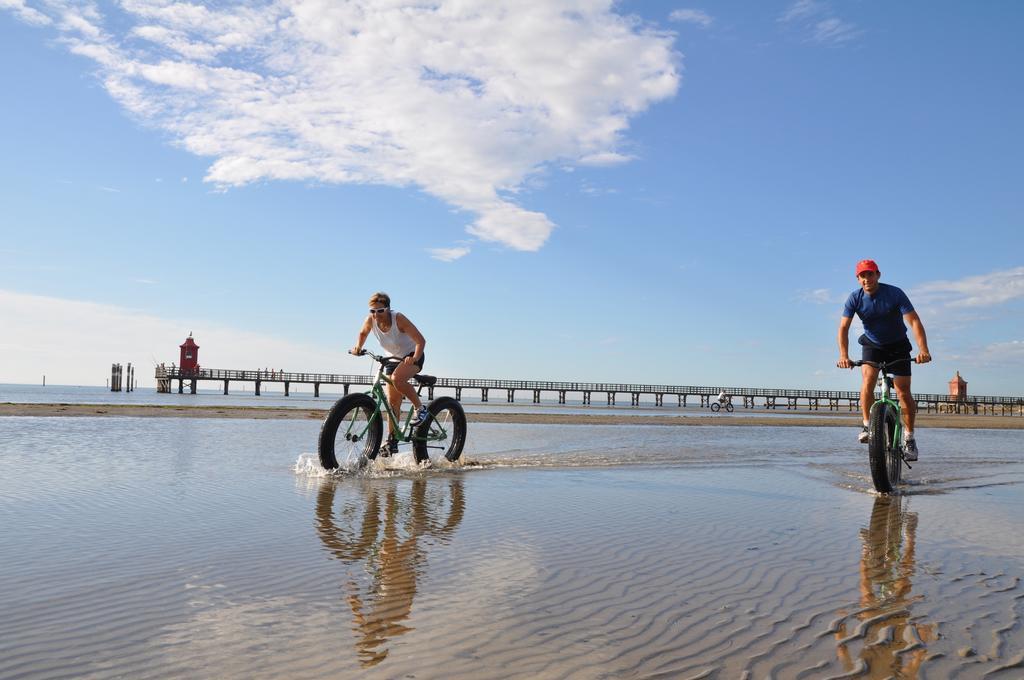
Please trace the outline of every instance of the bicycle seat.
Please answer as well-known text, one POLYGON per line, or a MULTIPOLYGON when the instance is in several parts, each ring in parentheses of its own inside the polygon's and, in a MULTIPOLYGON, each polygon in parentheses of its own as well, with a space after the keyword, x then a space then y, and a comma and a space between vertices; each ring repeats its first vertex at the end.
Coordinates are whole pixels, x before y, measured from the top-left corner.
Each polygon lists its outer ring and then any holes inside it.
POLYGON ((437 378, 434 376, 423 374, 415 374, 414 379, 418 385, 430 387, 436 385, 437 378))

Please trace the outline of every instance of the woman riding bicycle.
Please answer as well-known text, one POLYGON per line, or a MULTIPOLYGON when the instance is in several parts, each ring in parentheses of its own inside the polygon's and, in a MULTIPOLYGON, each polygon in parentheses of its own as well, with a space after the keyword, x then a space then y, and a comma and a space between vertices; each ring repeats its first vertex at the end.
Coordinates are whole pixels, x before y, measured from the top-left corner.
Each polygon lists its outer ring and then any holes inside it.
MULTIPOLYGON (((391 375, 395 388, 387 387, 388 401, 393 412, 398 415, 404 397, 408 397, 417 411, 413 426, 420 424, 428 417, 428 411, 408 380, 424 366, 424 355, 425 339, 413 323, 404 315, 391 309, 390 297, 385 292, 377 292, 369 299, 369 313, 360 331, 356 345, 350 350, 351 354, 358 355, 370 333, 373 332, 382 348, 401 361, 387 366, 387 373, 391 375)), ((389 435, 386 447, 389 454, 397 453, 398 445, 394 434, 391 430, 392 424, 388 418, 389 435)))

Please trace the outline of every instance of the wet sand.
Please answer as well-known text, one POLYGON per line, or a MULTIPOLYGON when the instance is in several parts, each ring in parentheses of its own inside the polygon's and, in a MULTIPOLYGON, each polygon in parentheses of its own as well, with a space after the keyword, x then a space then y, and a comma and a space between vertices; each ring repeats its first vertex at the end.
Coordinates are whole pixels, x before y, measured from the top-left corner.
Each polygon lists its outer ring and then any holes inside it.
POLYGON ((475 422, 466 465, 418 471, 399 460, 364 474, 326 474, 310 453, 320 424, 303 419, 123 418, 0 418, 0 555, 0 677, 440 678, 670 678, 675 679, 1024 678, 1024 464, 1015 432, 936 430, 928 436, 928 461, 914 467, 900 496, 872 495, 861 448, 841 429, 745 427, 653 428, 640 424, 578 428, 475 422))
MULTIPOLYGON (((702 426, 716 425, 739 426, 781 426, 844 427, 857 426, 857 413, 817 411, 766 412, 762 410, 739 411, 735 414, 661 416, 601 413, 585 414, 485 412, 474 411, 469 415, 473 422, 488 423, 571 425, 607 425, 626 424, 633 425, 702 426)), ((71 417, 142 417, 175 418, 280 419, 323 419, 327 409, 312 409, 245 406, 189 406, 49 403, 0 403, 0 416, 71 417)), ((917 420, 920 427, 963 429, 1024 429, 1024 417, 963 414, 932 414, 919 412, 917 420)))

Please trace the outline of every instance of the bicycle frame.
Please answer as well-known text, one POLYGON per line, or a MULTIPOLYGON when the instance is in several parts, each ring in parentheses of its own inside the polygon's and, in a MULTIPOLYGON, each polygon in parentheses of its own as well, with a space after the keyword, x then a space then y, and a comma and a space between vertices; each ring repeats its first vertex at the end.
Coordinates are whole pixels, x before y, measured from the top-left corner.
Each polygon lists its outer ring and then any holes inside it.
POLYGON ((880 395, 872 406, 872 411, 876 408, 881 408, 887 404, 893 407, 897 416, 893 437, 902 458, 902 432, 903 428, 902 411, 899 403, 891 397, 891 391, 893 388, 893 375, 888 373, 884 362, 880 362, 878 366, 879 371, 878 382, 880 389, 880 395))
MULTIPOLYGON (((403 424, 390 406, 383 383, 397 389, 396 385, 385 372, 385 367, 389 358, 365 352, 369 356, 373 357, 379 364, 376 377, 367 393, 375 400, 376 408, 368 419, 362 431, 353 433, 352 429, 355 425, 355 413, 346 430, 346 436, 354 434, 361 439, 371 425, 374 418, 381 417, 381 406, 383 406, 391 425, 391 430, 399 442, 412 442, 414 438, 411 425, 415 412, 415 407, 410 404, 410 408, 403 424)), ((435 421, 435 425, 447 436, 443 426, 435 421)))

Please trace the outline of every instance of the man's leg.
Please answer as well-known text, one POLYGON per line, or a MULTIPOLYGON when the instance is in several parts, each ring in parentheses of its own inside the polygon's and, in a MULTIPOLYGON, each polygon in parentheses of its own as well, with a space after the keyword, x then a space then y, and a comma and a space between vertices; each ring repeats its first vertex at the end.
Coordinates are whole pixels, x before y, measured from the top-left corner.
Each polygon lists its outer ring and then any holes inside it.
POLYGON ((905 430, 910 433, 913 433, 917 407, 911 391, 911 376, 894 376, 894 384, 898 397, 902 412, 902 417, 905 430))
POLYGON ((874 393, 878 375, 878 367, 867 364, 862 364, 862 385, 860 398, 863 420, 865 424, 869 422, 870 418, 870 412, 875 400, 874 393))
POLYGON ((918 461, 919 452, 914 434, 914 426, 917 407, 911 392, 911 376, 895 376, 894 383, 900 403, 904 428, 904 456, 907 461, 918 461))

